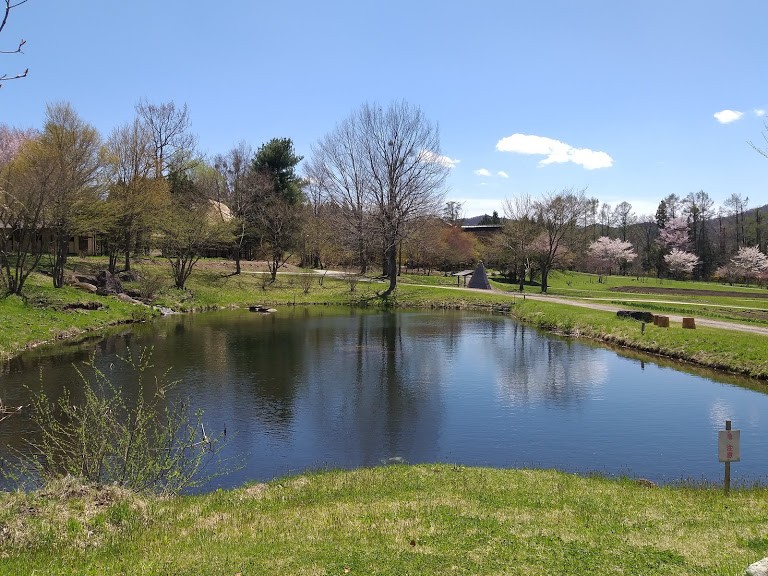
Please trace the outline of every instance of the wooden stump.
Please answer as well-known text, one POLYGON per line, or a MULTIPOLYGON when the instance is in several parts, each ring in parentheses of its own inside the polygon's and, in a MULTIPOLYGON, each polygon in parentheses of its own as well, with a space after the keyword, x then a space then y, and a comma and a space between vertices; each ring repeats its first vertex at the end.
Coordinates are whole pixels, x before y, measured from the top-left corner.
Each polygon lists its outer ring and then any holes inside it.
POLYGON ((696 328, 695 323, 695 319, 692 317, 683 317, 682 320, 682 328, 687 329, 694 329, 696 328))
POLYGON ((669 317, 667 316, 658 316, 658 324, 656 324, 660 327, 667 328, 669 327, 669 317))
POLYGON ((660 325, 659 324, 659 316, 657 315, 653 315, 653 324, 656 326, 660 325))

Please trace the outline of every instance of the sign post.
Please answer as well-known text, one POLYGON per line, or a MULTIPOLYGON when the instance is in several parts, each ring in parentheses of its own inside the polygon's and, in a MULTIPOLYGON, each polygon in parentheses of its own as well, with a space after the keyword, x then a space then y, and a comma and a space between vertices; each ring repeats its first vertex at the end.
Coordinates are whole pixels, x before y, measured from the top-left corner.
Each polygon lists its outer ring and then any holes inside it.
POLYGON ((724 491, 727 495, 730 489, 730 463, 740 461, 740 430, 732 430, 731 424, 731 420, 726 420, 725 429, 718 432, 718 458, 720 462, 724 462, 725 469, 724 472, 724 491))

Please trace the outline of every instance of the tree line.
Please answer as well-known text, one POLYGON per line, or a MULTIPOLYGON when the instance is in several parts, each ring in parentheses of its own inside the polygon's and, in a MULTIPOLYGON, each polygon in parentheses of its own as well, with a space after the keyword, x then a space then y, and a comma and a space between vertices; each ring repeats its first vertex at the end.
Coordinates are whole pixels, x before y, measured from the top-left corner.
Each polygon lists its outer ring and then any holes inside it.
POLYGON ((661 200, 654 215, 637 215, 627 201, 620 202, 615 207, 571 190, 545 196, 538 200, 523 196, 505 201, 503 226, 488 258, 520 285, 536 276, 541 280, 542 292, 547 290, 547 274, 554 268, 590 271, 600 274, 631 273, 661 277, 750 281, 754 279, 763 280, 768 266, 765 254, 764 207, 748 208, 749 199, 735 192, 717 209, 712 198, 703 190, 681 197, 673 193, 661 200))
POLYGON ((182 289, 196 262, 207 253, 227 254, 234 261, 235 273, 240 273, 242 258, 266 260, 272 282, 290 257, 300 257, 302 265, 324 266, 330 263, 367 269, 370 261, 382 261, 392 291, 396 283, 398 254, 417 221, 439 211, 448 168, 440 156, 438 131, 418 107, 396 101, 387 107, 365 104, 313 148, 313 157, 302 176, 297 169, 303 157, 295 153, 291 138, 274 138, 254 149, 243 141, 225 153, 206 158, 197 152, 188 109, 171 102, 158 104, 142 101, 136 105, 134 120, 113 130, 106 140, 66 102, 48 105, 44 127, 39 130, 0 126, 0 264, 2 282, 9 293, 20 294, 30 273, 46 263, 56 287, 61 287, 73 237, 88 234, 98 239, 98 252, 107 256, 109 272, 131 272, 133 258, 157 249, 171 265, 176 286, 182 289))
POLYGON ((362 105, 311 147, 311 155, 303 166, 290 138, 274 138, 255 148, 243 141, 224 153, 206 157, 198 152, 187 105, 141 101, 136 106, 133 120, 114 129, 105 139, 66 102, 48 105, 44 126, 38 130, 0 126, 0 273, 6 292, 21 294, 29 273, 46 264, 55 287, 62 287, 73 237, 85 234, 97 239, 98 252, 107 256, 109 272, 132 272, 132 259, 157 250, 169 262, 176 287, 183 288, 197 261, 206 254, 227 255, 237 275, 243 259, 266 260, 270 282, 292 257, 308 268, 338 267, 367 274, 376 265, 387 282, 384 296, 395 289, 400 272, 412 268, 447 271, 472 266, 481 259, 522 285, 536 277, 546 292, 550 271, 560 268, 589 270, 604 274, 635 272, 680 277, 737 279, 758 271, 766 240, 761 207, 748 208, 749 199, 734 193, 718 209, 705 191, 663 198, 654 215, 638 216, 627 201, 611 206, 572 188, 534 198, 523 195, 504 201, 502 219, 496 212, 486 223, 498 225, 500 233, 480 240, 462 229, 462 203, 444 201, 445 183, 451 163, 440 151, 439 130, 418 107, 403 101, 362 105))

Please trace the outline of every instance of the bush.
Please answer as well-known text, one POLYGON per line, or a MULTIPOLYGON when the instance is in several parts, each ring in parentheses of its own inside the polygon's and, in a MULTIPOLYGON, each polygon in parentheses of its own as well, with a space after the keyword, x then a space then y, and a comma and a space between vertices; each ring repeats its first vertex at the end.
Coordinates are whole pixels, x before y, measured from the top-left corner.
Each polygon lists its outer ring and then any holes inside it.
POLYGON ((64 476, 72 476, 92 484, 112 484, 140 492, 173 493, 198 485, 207 479, 200 476, 202 469, 218 452, 220 439, 207 438, 202 422, 202 412, 190 413, 185 403, 177 405, 170 400, 169 393, 179 382, 167 380, 167 373, 149 383, 144 381, 151 364, 151 350, 143 349, 135 360, 130 352, 123 360, 138 381, 136 398, 128 398, 124 390, 114 385, 106 374, 96 367, 93 360, 85 364, 91 378, 78 369, 84 384, 84 399, 81 405, 72 404, 69 390, 65 390, 57 402, 51 402, 43 392, 34 394, 31 404, 31 418, 40 430, 40 439, 31 441, 31 453, 25 460, 26 475, 40 479, 45 484, 64 476))

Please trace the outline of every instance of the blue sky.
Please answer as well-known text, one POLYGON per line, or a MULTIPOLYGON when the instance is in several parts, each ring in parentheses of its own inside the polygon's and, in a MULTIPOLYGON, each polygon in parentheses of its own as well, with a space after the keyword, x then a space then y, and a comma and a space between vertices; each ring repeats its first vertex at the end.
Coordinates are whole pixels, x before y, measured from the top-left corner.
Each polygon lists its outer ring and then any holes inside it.
POLYGON ((436 2, 429 0, 291 2, 167 0, 31 0, 15 9, 0 39, 0 49, 10 49, 21 37, 27 41, 22 55, 0 56, 0 73, 14 73, 30 67, 28 78, 6 83, 0 91, 0 122, 20 127, 41 127, 47 103, 67 101, 106 137, 112 129, 132 119, 137 101, 187 103, 201 151, 213 156, 244 140, 255 148, 272 137, 291 137, 299 154, 310 157, 310 146, 363 103, 403 99, 422 108, 430 120, 439 124, 443 154, 453 161, 446 199, 465 202, 465 216, 501 211, 503 200, 523 193, 533 196, 574 187, 613 205, 626 199, 638 214, 653 213, 660 199, 673 192, 681 196, 703 189, 719 203, 734 191, 750 198, 750 206, 768 203, 768 160, 751 149, 747 141, 763 144, 768 96, 766 68, 768 4, 765 0, 515 1, 436 2))

